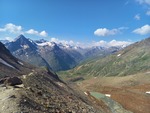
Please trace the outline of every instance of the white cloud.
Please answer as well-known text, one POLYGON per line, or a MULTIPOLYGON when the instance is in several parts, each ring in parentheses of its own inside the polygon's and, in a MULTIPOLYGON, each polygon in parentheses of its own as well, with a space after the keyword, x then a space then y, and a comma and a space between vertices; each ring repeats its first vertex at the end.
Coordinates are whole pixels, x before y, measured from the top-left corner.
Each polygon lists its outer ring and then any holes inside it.
POLYGON ((37 35, 38 36, 47 37, 48 35, 49 34, 45 31, 43 31, 39 32, 33 29, 31 29, 25 32, 28 34, 37 35))
POLYGON ((140 4, 145 4, 150 5, 150 0, 135 0, 140 4))
POLYGON ((102 40, 97 42, 93 41, 91 46, 100 46, 104 47, 108 46, 108 43, 106 41, 102 40))
POLYGON ((140 20, 141 19, 140 14, 137 14, 133 17, 137 20, 140 20))
POLYGON ((146 15, 150 16, 150 10, 146 12, 146 15))
POLYGON ((21 34, 22 32, 22 27, 20 26, 15 25, 11 23, 6 24, 3 28, 0 28, 0 32, 6 32, 4 31, 16 34, 19 33, 21 34))
POLYGON ((53 42, 57 43, 57 44, 61 43, 65 45, 70 45, 75 46, 79 44, 78 42, 75 43, 74 41, 70 40, 69 41, 65 40, 60 40, 57 38, 51 38, 50 41, 53 42))
POLYGON ((7 32, 5 33, 9 32, 7 33, 18 34, 22 34, 27 33, 25 34, 35 35, 43 37, 48 37, 48 33, 44 30, 40 32, 33 29, 29 29, 28 31, 23 31, 23 30, 22 26, 20 26, 10 23, 9 23, 4 26, 5 27, 0 28, 0 32, 7 32))
POLYGON ((51 38, 50 41, 52 42, 59 43, 60 41, 56 38, 51 38))
POLYGON ((85 43, 84 41, 84 43, 80 42, 76 42, 71 40, 69 41, 64 40, 60 40, 57 38, 51 38, 50 41, 53 42, 57 43, 58 44, 62 43, 64 45, 68 45, 75 46, 79 47, 77 46, 84 48, 91 47, 95 46, 93 47, 98 46, 105 47, 118 46, 125 47, 131 44, 132 43, 134 42, 128 41, 122 41, 112 40, 109 42, 103 40, 90 42, 89 44, 89 42, 85 43))
POLYGON ((51 40, 49 41, 54 42, 58 44, 61 43, 64 45, 70 45, 75 46, 79 47, 77 46, 84 48, 96 46, 106 47, 117 46, 125 47, 131 44, 132 43, 134 42, 128 41, 119 41, 113 40, 109 42, 102 40, 98 41, 94 41, 90 43, 85 43, 87 44, 83 43, 75 42, 71 40, 69 41, 64 40, 60 40, 57 38, 51 38, 51 40))
POLYGON ((109 42, 107 42, 103 40, 97 42, 93 42, 91 46, 100 46, 105 47, 118 46, 125 47, 131 44, 133 42, 125 41, 119 41, 113 40, 109 42))
POLYGON ((94 33, 95 35, 100 36, 105 36, 114 35, 120 32, 120 30, 118 29, 114 29, 110 30, 106 28, 101 28, 97 29, 94 33))
POLYGON ((112 30, 105 28, 101 28, 97 29, 94 33, 94 35, 106 37, 105 36, 115 35, 119 33, 121 33, 122 30, 125 30, 129 28, 127 27, 119 27, 121 28, 110 29, 112 30))
POLYGON ((7 30, 3 28, 0 28, 0 32, 3 32, 7 30))
POLYGON ((123 41, 119 41, 113 40, 108 43, 110 46, 120 46, 125 47, 133 42, 123 41))
POLYGON ((146 24, 148 25, 145 25, 140 28, 135 29, 133 32, 134 33, 142 35, 150 34, 150 25, 146 24))
POLYGON ((49 34, 45 31, 42 31, 38 34, 43 37, 47 37, 48 35, 49 34))
POLYGON ((28 34, 31 34, 38 35, 38 31, 34 30, 35 29, 31 29, 25 32, 28 34))
POLYGON ((14 39, 11 37, 5 37, 5 39, 9 41, 13 41, 14 39))

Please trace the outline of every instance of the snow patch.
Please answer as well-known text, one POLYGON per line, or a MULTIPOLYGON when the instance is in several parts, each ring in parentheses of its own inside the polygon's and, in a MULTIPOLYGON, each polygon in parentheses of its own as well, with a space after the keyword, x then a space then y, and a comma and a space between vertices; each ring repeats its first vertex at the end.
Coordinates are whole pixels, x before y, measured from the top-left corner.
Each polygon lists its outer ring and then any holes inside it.
POLYGON ((18 61, 18 62, 20 65, 24 65, 22 62, 18 61))
POLYGON ((146 91, 146 94, 150 94, 150 91, 146 91))
POLYGON ((88 95, 88 93, 86 92, 83 93, 86 95, 88 95))
POLYGON ((29 46, 27 45, 23 45, 24 50, 25 49, 29 48, 29 46))
POLYGON ((63 85, 60 83, 57 84, 62 87, 63 85))
POLYGON ((105 96, 110 97, 112 96, 109 94, 105 94, 105 96))
POLYGON ((28 75, 23 75, 23 79, 26 79, 26 76, 28 75))
POLYGON ((120 54, 117 55, 118 57, 122 55, 120 54))
POLYGON ((7 63, 7 62, 0 58, 0 62, 7 66, 12 67, 10 68, 17 69, 15 67, 7 63))

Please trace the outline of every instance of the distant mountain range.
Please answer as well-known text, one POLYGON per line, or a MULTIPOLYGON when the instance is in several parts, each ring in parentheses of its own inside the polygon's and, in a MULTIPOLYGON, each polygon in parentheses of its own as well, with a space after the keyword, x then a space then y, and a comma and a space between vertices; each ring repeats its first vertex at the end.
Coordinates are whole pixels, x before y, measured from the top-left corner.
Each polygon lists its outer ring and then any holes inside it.
POLYGON ((10 51, 14 56, 24 61, 32 64, 37 66, 46 67, 55 71, 67 70, 72 68, 74 67, 81 62, 87 59, 99 57, 103 57, 112 53, 116 52, 121 49, 123 48, 119 47, 111 47, 105 48, 107 47, 97 47, 83 48, 75 46, 60 43, 50 42, 43 39, 34 41, 22 35, 19 35, 14 41, 10 42, 6 41, 8 40, 2 41, 5 45, 10 51))
POLYGON ((149 52, 150 44, 150 38, 148 38, 141 41, 135 43, 113 54, 107 56, 103 58, 99 58, 90 60, 85 62, 73 69, 66 72, 64 73, 71 76, 123 76, 130 75, 142 72, 149 72, 150 70, 150 50, 149 52))

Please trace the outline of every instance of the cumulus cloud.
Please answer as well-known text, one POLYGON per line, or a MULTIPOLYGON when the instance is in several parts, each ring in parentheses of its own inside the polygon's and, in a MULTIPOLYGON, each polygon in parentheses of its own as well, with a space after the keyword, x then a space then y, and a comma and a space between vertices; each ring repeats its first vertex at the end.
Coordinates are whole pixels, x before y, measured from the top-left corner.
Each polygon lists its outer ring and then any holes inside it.
POLYGON ((140 20, 141 19, 140 14, 137 14, 133 17, 137 20, 140 20))
POLYGON ((140 28, 135 29, 133 32, 134 33, 142 35, 150 34, 150 25, 146 24, 148 25, 145 25, 140 28))
POLYGON ((28 34, 31 34, 38 35, 38 31, 34 30, 35 29, 31 29, 25 32, 28 34))
POLYGON ((120 30, 118 29, 114 29, 110 30, 106 28, 101 28, 97 29, 94 33, 95 35, 99 36, 103 36, 106 37, 104 36, 114 35, 118 33, 119 33, 120 30))
POLYGON ((91 45, 92 46, 98 46, 107 47, 108 45, 108 43, 106 41, 102 40, 101 40, 97 42, 93 41, 91 45))
POLYGON ((5 37, 5 40, 11 41, 15 40, 11 37, 5 37))
POLYGON ((25 32, 28 34, 37 35, 39 36, 46 37, 48 36, 48 33, 45 31, 43 31, 39 32, 33 29, 31 29, 25 32))
POLYGON ((100 46, 105 47, 118 46, 125 47, 131 44, 133 42, 129 41, 121 41, 113 40, 109 42, 102 40, 101 41, 95 42, 92 43, 92 46, 100 46))
POLYGON ((0 28, 0 32, 4 32, 4 31, 16 34, 18 33, 22 33, 22 26, 18 26, 11 23, 6 24, 3 28, 0 28))
POLYGON ((33 29, 30 29, 26 31, 23 30, 22 26, 17 25, 10 23, 9 23, 4 26, 5 27, 0 28, 0 32, 6 32, 14 34, 23 34, 27 33, 25 34, 35 35, 43 37, 47 37, 48 35, 48 33, 44 30, 40 32, 33 29))
POLYGON ((42 31, 38 34, 43 37, 47 37, 48 35, 49 34, 45 31, 42 31))
POLYGON ((57 38, 51 38, 50 40, 51 42, 60 43, 59 39, 57 38))
POLYGON ((113 35, 117 35, 115 34, 121 33, 122 30, 125 30, 129 28, 127 27, 119 27, 121 28, 109 29, 105 28, 101 28, 97 29, 94 33, 94 35, 99 36, 104 36, 102 37, 113 35))
POLYGON ((102 47, 110 47, 114 46, 121 47, 125 47, 131 44, 132 43, 134 42, 128 41, 122 41, 112 40, 108 42, 103 40, 98 41, 94 41, 90 43, 85 43, 87 44, 84 43, 72 41, 73 40, 68 41, 64 40, 60 40, 57 38, 51 38, 50 41, 53 42, 57 43, 58 44, 62 43, 64 45, 70 45, 84 48, 91 47, 101 46, 102 47))
POLYGON ((132 43, 133 42, 125 41, 119 41, 113 40, 108 43, 110 46, 120 46, 125 47, 132 43))
POLYGON ((110 47, 114 46, 117 47, 115 46, 120 47, 125 47, 133 43, 134 42, 128 41, 122 41, 112 40, 108 42, 103 40, 97 41, 95 41, 88 43, 85 44, 85 41, 84 43, 80 42, 76 42, 71 40, 69 41, 64 40, 60 40, 57 38, 51 38, 50 41, 53 42, 57 43, 58 44, 62 43, 64 45, 70 45, 84 48, 91 47, 101 46, 102 47, 110 47))
POLYGON ((60 40, 57 38, 51 38, 50 41, 52 42, 59 43, 57 44, 61 43, 65 45, 69 45, 76 46, 80 43, 76 42, 75 42, 71 40, 67 41, 68 40, 60 40))

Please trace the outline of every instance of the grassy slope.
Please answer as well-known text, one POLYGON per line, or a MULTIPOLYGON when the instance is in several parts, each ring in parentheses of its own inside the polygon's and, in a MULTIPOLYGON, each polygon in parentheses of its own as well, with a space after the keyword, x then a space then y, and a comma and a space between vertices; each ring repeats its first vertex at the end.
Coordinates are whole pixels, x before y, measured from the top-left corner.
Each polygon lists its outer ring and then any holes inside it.
POLYGON ((66 72, 61 72, 62 75, 77 76, 87 76, 85 77, 92 76, 124 76, 133 74, 150 70, 150 50, 149 52, 150 44, 150 38, 149 38, 133 44, 118 52, 112 55, 108 56, 104 58, 94 59, 86 62, 73 69, 66 72), (120 55, 120 56, 117 55, 121 54, 120 55))

